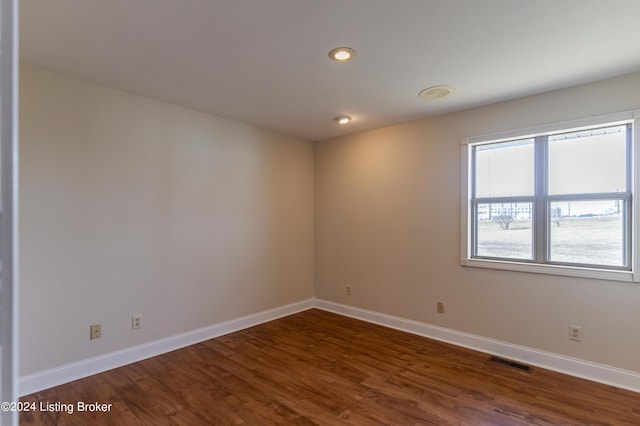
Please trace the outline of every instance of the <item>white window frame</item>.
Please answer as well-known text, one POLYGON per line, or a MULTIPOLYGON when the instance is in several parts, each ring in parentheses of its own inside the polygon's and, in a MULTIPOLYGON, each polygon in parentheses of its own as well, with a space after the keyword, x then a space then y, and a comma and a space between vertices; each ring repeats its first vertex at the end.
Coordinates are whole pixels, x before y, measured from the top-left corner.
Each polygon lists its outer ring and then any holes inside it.
POLYGON ((640 110, 636 110, 576 120, 561 122, 528 128, 470 137, 462 139, 461 216, 461 265, 465 266, 556 275, 631 282, 640 282, 640 259, 639 238, 637 234, 640 229, 640 206, 638 192, 640 185, 640 150, 638 146, 640 139, 640 110), (473 217, 471 197, 472 180, 471 163, 472 147, 477 144, 529 138, 533 136, 602 125, 621 123, 632 121, 631 174, 631 229, 629 235, 631 239, 631 261, 630 270, 600 269, 596 267, 585 267, 566 265, 557 265, 504 260, 485 259, 473 258, 471 229, 473 217))

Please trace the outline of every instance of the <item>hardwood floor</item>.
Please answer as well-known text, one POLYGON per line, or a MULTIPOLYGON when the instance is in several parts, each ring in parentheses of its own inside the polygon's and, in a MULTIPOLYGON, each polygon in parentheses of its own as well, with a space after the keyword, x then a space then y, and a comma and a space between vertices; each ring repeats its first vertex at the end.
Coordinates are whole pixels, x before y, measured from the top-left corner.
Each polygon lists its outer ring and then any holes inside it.
POLYGON ((606 425, 640 425, 640 394, 535 368, 529 372, 490 361, 488 355, 314 309, 24 397, 22 401, 45 405, 59 403, 57 411, 22 412, 20 424, 57 425, 178 425, 242 424, 251 425, 276 424, 325 425, 343 424, 436 425, 606 425), (77 401, 112 404, 110 412, 77 412, 77 401), (73 415, 63 409, 74 408, 73 415))

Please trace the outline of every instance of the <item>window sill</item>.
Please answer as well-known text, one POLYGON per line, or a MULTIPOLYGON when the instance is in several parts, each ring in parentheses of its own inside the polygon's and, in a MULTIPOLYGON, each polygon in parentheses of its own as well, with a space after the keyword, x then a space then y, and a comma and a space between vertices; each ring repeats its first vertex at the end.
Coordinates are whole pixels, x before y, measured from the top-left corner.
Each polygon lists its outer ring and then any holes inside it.
POLYGON ((531 273, 565 276, 593 279, 628 282, 640 282, 640 275, 629 271, 609 270, 568 266, 547 265, 537 264, 529 264, 514 262, 479 259, 462 259, 461 265, 470 267, 474 267, 503 270, 531 273))

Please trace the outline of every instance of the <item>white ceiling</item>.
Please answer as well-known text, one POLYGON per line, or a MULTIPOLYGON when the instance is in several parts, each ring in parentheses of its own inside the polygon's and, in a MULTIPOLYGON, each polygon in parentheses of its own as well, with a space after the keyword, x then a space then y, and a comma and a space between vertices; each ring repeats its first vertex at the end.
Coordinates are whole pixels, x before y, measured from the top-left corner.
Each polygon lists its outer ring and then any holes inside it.
POLYGON ((640 0, 45 0, 20 0, 21 54, 24 61, 117 88, 311 140, 317 140, 561 88, 640 70, 640 0), (417 98, 420 90, 440 83, 458 86, 459 92, 451 98, 428 102, 417 98), (328 60, 328 50, 344 45, 356 48, 357 56, 350 63, 338 63, 328 60), (338 113, 354 116, 353 122, 342 127, 333 120, 338 113))

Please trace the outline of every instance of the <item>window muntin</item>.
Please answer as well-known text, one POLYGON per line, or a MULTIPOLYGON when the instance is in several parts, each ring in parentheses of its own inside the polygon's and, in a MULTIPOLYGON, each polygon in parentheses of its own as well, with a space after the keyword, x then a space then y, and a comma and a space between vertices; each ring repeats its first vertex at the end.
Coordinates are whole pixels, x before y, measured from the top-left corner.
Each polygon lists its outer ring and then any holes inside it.
POLYGON ((631 141, 632 129, 630 119, 628 123, 605 124, 577 130, 557 131, 525 138, 470 144, 470 212, 472 216, 469 222, 469 258, 618 270, 631 270, 631 141))

